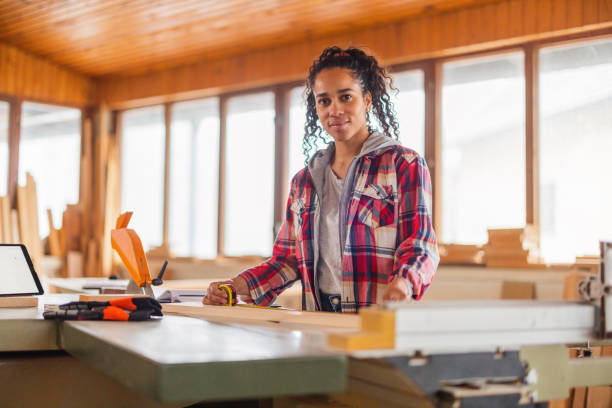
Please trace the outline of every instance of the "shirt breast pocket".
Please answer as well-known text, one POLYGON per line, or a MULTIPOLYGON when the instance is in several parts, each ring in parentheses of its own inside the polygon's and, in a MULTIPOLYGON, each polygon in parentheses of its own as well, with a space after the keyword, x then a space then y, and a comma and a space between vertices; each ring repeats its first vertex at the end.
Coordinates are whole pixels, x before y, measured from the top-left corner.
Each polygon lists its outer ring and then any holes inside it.
POLYGON ((357 216, 358 221, 373 228, 377 228, 394 224, 395 220, 395 193, 392 186, 388 185, 369 184, 361 192, 358 205, 357 216))

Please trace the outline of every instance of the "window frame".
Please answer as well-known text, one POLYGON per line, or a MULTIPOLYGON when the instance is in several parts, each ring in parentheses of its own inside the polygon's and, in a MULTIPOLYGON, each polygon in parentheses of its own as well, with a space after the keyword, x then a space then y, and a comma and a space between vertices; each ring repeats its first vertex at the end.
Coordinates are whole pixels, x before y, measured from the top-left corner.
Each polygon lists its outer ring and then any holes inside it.
POLYGON ((21 140, 21 126, 22 106, 24 102, 50 105, 60 107, 79 109, 81 118, 79 131, 80 133, 80 149, 81 153, 79 157, 79 201, 83 195, 82 169, 82 157, 86 134, 85 129, 86 120, 91 120, 93 112, 84 105, 65 103, 52 100, 19 96, 0 93, 0 100, 9 103, 8 152, 9 150, 8 166, 7 195, 9 198, 11 208, 16 208, 16 189, 18 184, 19 166, 19 148, 21 140))

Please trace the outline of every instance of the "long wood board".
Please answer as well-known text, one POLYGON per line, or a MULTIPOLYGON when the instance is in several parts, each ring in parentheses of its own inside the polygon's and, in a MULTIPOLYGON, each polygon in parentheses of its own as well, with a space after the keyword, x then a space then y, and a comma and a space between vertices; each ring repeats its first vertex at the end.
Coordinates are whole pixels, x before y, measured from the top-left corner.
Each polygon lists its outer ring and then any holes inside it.
POLYGON ((0 308, 12 308, 33 307, 38 307, 38 297, 30 296, 11 296, 9 297, 0 297, 0 308))
POLYGON ((162 305, 163 314, 177 315, 201 318, 227 319, 228 321, 235 320, 246 320, 270 322, 288 323, 329 328, 358 329, 361 323, 361 319, 359 315, 354 315, 319 312, 310 312, 287 310, 278 310, 258 308, 242 307, 212 306, 204 305, 197 303, 170 303, 162 305))

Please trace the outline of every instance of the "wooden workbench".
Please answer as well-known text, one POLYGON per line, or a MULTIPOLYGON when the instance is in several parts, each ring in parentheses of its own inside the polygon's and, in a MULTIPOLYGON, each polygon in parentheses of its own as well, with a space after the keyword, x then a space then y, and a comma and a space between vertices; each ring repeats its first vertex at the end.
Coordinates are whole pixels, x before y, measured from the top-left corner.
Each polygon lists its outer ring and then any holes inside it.
POLYGON ((212 401, 263 398, 275 396, 338 392, 346 388, 347 357, 326 347, 324 335, 311 332, 208 322, 204 320, 177 316, 166 316, 156 321, 134 322, 70 321, 64 323, 42 320, 42 303, 62 303, 76 299, 76 295, 47 295, 42 297, 39 308, 0 310, 0 363, 0 393, 10 406, 28 406, 35 402, 47 406, 107 406, 120 402, 118 406, 184 406, 199 401, 212 401), (46 392, 55 395, 55 399, 45 396, 43 392, 37 397, 26 389, 36 389, 36 384, 45 384, 46 392), (83 392, 94 387, 97 391, 83 392), (133 405, 123 405, 123 400, 133 405))

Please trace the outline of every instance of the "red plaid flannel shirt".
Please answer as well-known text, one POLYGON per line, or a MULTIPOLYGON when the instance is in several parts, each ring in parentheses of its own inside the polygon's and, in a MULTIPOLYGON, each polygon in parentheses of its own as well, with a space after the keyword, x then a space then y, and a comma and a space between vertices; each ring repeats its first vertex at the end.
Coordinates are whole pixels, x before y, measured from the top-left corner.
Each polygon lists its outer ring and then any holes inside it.
MULTIPOLYGON (((432 281, 439 259, 436 239, 431 219, 431 180, 425 161, 414 151, 397 144, 368 153, 357 159, 352 195, 347 205, 346 224, 346 241, 343 248, 342 265, 342 312, 354 312, 363 307, 379 302, 388 283, 396 276, 403 276, 413 285, 413 299, 419 300, 432 281)), ((320 310, 316 277, 317 239, 320 201, 309 168, 304 168, 293 177, 286 209, 285 219, 274 244, 272 256, 267 261, 240 274, 246 280, 254 303, 264 305, 271 304, 283 290, 300 280, 303 287, 302 301, 304 310, 320 310)))

